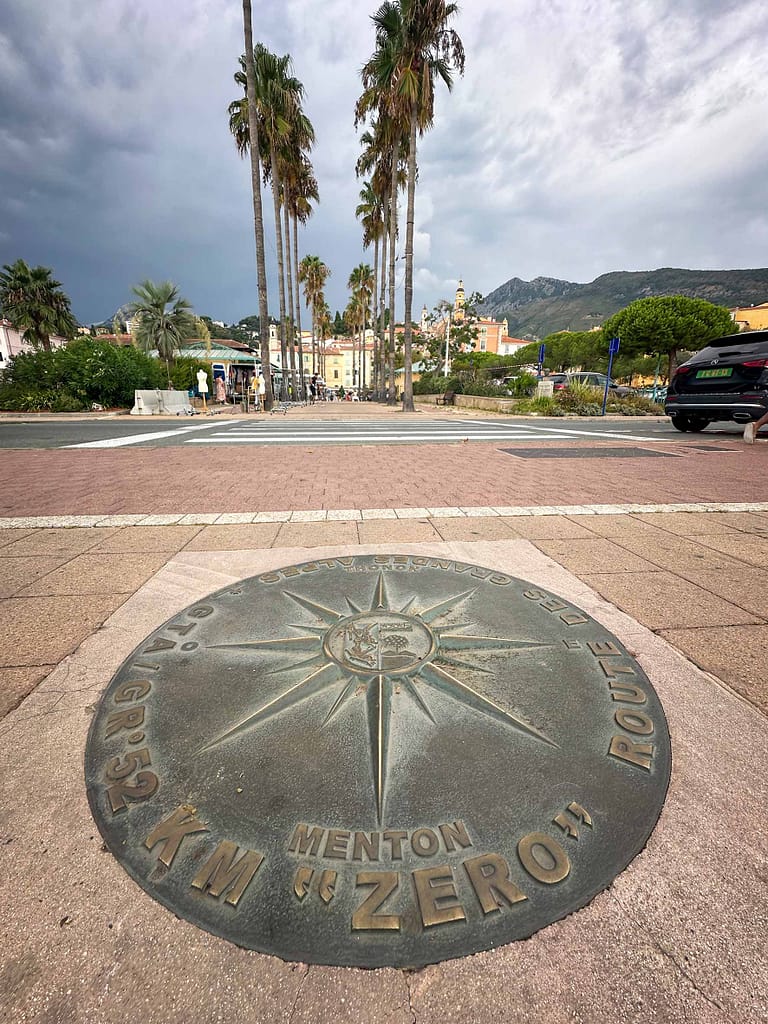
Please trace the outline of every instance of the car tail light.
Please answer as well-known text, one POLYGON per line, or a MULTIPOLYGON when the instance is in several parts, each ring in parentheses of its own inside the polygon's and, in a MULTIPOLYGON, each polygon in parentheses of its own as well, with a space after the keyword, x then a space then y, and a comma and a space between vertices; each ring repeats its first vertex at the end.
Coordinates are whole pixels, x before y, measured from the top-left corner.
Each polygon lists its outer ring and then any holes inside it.
POLYGON ((566 385, 562 383, 555 383, 553 386, 553 390, 562 390, 566 389, 566 385))
POLYGON ((691 370, 691 366, 685 365, 678 367, 676 371, 676 375, 684 374, 689 372, 691 370))
POLYGON ((742 366, 753 368, 763 368, 768 366, 768 359, 760 359, 745 361, 742 366))

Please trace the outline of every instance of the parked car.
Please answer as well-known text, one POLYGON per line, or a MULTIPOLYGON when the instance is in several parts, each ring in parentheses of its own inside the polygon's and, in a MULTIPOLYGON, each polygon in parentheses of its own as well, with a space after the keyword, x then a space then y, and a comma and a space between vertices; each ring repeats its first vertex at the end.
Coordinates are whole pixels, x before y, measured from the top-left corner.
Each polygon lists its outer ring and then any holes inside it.
MULTIPOLYGON (((553 381, 553 391, 564 390, 575 383, 594 388, 604 391, 607 377, 604 373, 581 371, 580 372, 558 373, 548 375, 545 379, 553 381)), ((635 393, 633 388, 609 380, 609 391, 616 396, 622 396, 635 393)))
POLYGON ((768 411, 768 330, 733 335, 714 340, 679 367, 670 381, 664 409, 671 418, 673 426, 680 431, 700 431, 713 421, 731 421, 743 424, 758 419, 768 411))

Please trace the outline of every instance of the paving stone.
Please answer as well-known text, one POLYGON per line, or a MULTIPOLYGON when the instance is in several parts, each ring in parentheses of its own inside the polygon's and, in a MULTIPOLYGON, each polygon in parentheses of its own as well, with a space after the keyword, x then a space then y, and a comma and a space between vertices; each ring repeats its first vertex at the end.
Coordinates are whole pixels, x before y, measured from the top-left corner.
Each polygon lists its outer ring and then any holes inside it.
POLYGON ((768 625, 732 626, 721 625, 703 629, 675 629, 663 630, 660 635, 681 650, 699 666, 715 675, 768 715, 768 625))
POLYGON ((501 517, 473 517, 467 516, 461 519, 455 518, 434 518, 430 520, 442 538, 447 541, 460 540, 507 540, 521 536, 510 523, 514 520, 508 520, 501 517))
POLYGON ((533 542, 539 549, 569 570, 578 574, 594 572, 609 572, 654 571, 656 567, 638 555, 619 546, 606 539, 595 537, 594 539, 548 540, 534 540, 533 542))
POLYGON ((19 596, 109 594, 131 594, 167 562, 167 552, 154 553, 88 554, 79 555, 20 591, 19 596))
POLYGON ((657 537, 661 534, 655 522, 658 517, 649 515, 647 522, 626 514, 600 514, 583 521, 584 527, 592 534, 608 538, 621 537, 628 535, 639 537, 645 536, 652 537, 657 537))
POLYGON ((511 517, 507 520, 517 535, 530 539, 539 539, 546 540, 551 539, 562 540, 580 538, 591 539, 594 535, 582 523, 582 519, 588 517, 579 517, 577 522, 561 516, 554 516, 542 517, 535 517, 511 517))
POLYGON ((384 543, 395 545, 402 543, 429 541, 440 541, 441 537, 431 522, 424 520, 370 520, 357 524, 360 543, 384 543))
POLYGON ((669 628, 732 624, 759 623, 759 618, 697 586, 670 573, 663 572, 579 573, 580 578, 604 597, 648 627, 655 630, 669 628))
POLYGON ((190 542, 203 528, 198 525, 179 526, 141 526, 127 527, 115 532, 105 541, 99 544, 93 549, 93 553, 106 553, 163 552, 174 553, 190 542))
POLYGON ((0 548, 0 598, 9 597, 25 588, 70 560, 71 556, 67 554, 56 556, 18 556, 11 558, 3 558, 0 548))
POLYGON ((0 649, 0 667, 38 666, 58 663, 104 622, 125 600, 125 595, 92 596, 16 597, 0 600, 0 620, 3 624, 3 643, 0 649))
POLYGON ((736 560, 758 566, 768 568, 768 538, 752 536, 746 537, 740 533, 726 536, 709 536, 702 538, 701 543, 713 550, 732 557, 730 561, 736 560))
POLYGON ((0 529, 0 549, 17 541, 33 532, 31 529, 10 528, 12 529, 0 529))
MULTIPOLYGON (((713 547, 731 538, 703 536, 697 541, 690 540, 659 530, 657 535, 627 533, 616 541, 624 548, 639 555, 660 568, 675 572, 682 570, 735 569, 738 565, 738 561, 713 547)), ((750 539, 749 544, 745 544, 743 535, 735 534, 733 538, 742 549, 749 548, 760 540, 750 539)))
POLYGON ((741 528, 752 530, 759 521, 749 513, 727 513, 710 512, 706 513, 667 513, 641 514, 636 518, 655 527, 683 536, 692 536, 714 534, 731 534, 741 528), (751 526, 744 520, 752 520, 751 526), (743 528, 736 524, 744 522, 743 528))
POLYGON ((756 616, 768 621, 768 587, 766 587, 766 573, 764 568, 740 563, 736 568, 701 571, 680 569, 677 574, 695 585, 736 605, 756 616))
POLYGON ((14 668, 0 668, 0 719, 19 705, 24 698, 35 689, 42 680, 52 671, 55 666, 51 664, 14 668))
POLYGON ((113 537, 118 531, 114 528, 90 527, 92 528, 61 528, 34 530, 18 540, 1 548, 3 557, 22 555, 53 555, 66 554, 75 555, 91 549, 113 537))
POLYGON ((254 523, 237 525, 218 525, 205 527, 185 546, 184 550, 196 551, 209 550, 239 550, 272 547, 280 529, 280 524, 254 523))
POLYGON ((274 546, 287 547, 312 547, 341 544, 347 544, 354 545, 358 543, 357 524, 353 522, 326 522, 305 524, 293 523, 286 523, 281 526, 274 546))

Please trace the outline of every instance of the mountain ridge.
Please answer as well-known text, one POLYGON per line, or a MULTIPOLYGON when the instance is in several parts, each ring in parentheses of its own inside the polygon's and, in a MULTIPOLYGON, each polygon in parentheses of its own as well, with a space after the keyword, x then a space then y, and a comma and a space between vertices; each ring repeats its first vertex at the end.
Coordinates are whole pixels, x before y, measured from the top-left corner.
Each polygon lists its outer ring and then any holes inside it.
POLYGON ((754 305, 768 300, 768 268, 737 270, 696 270, 667 267, 649 271, 615 271, 606 273, 585 284, 541 276, 528 281, 513 277, 486 295, 478 307, 479 313, 499 320, 508 319, 510 336, 535 340, 560 330, 582 331, 597 326, 631 302, 639 298, 680 294, 731 307, 754 305))

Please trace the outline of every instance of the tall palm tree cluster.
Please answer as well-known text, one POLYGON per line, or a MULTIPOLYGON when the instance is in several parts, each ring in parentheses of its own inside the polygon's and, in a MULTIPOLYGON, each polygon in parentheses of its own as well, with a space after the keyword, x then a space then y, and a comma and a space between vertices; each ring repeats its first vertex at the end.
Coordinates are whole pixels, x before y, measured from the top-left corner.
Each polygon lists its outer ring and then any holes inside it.
POLYGON ((374 393, 378 394, 380 388, 377 370, 377 345, 374 350, 373 364, 370 368, 366 368, 366 351, 365 346, 366 334, 372 311, 376 280, 376 274, 368 264, 360 263, 350 274, 347 286, 350 291, 350 300, 344 314, 347 325, 353 338, 352 359, 352 370, 353 384, 361 394, 366 388, 370 379, 374 393))
POLYGON ((274 212, 277 265, 283 398, 287 397, 289 379, 294 397, 305 390, 299 283, 304 282, 306 299, 313 312, 313 372, 318 372, 318 355, 315 344, 323 282, 318 285, 315 274, 309 291, 298 257, 298 224, 305 224, 312 212, 312 203, 319 200, 318 188, 309 156, 315 140, 314 130, 302 107, 304 87, 294 75, 290 55, 277 56, 261 43, 253 44, 251 1, 243 0, 245 51, 234 81, 243 88, 244 95, 231 103, 228 109, 230 128, 241 156, 250 155, 252 182, 259 304, 261 358, 267 390, 265 397, 266 408, 271 408, 273 400, 269 368, 269 323, 261 182, 271 185, 274 212))
POLYGON ((443 0, 386 0, 372 17, 375 33, 374 51, 361 70, 363 91, 356 105, 356 125, 366 125, 361 138, 362 152, 357 162, 357 176, 370 175, 361 192, 357 215, 362 224, 364 248, 374 244, 373 322, 380 328, 374 346, 373 389, 394 396, 395 310, 395 269, 398 232, 398 192, 404 186, 407 191, 404 290, 404 345, 405 377, 403 395, 404 409, 413 411, 412 351, 413 253, 415 194, 417 174, 417 139, 433 125, 435 85, 439 78, 451 90, 454 70, 463 75, 465 59, 462 41, 449 23, 458 12, 457 4, 443 0), (385 299, 388 286, 389 336, 385 341, 385 299), (376 298, 379 259, 381 268, 379 302, 376 298))

